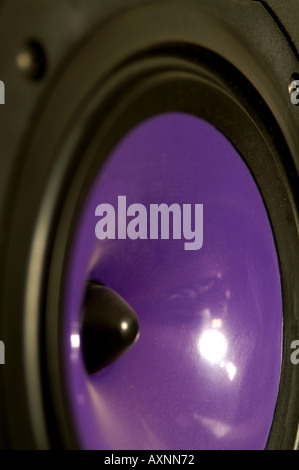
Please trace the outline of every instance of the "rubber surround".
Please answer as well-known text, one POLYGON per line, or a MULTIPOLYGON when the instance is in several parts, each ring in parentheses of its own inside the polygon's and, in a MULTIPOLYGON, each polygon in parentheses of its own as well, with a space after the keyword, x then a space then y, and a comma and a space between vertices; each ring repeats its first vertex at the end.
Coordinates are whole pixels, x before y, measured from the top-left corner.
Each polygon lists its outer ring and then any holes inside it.
MULTIPOLYGON (((38 124, 22 152, 26 161, 16 196, 11 222, 4 286, 9 293, 13 285, 17 294, 13 300, 6 294, 3 307, 9 308, 18 326, 12 331, 7 317, 5 323, 11 342, 23 357, 23 364, 18 373, 18 382, 23 384, 28 413, 20 410, 14 389, 12 368, 6 374, 6 408, 13 410, 7 418, 11 429, 13 446, 41 448, 53 447, 76 448, 78 444, 68 409, 68 401, 64 386, 64 368, 62 349, 61 309, 69 250, 81 208, 91 184, 106 157, 121 138, 138 123, 152 115, 173 111, 186 112, 202 118, 213 124, 232 142, 247 164, 261 192, 270 218, 279 257, 284 307, 284 351, 279 397, 267 448, 293 448, 295 440, 299 413, 298 392, 299 378, 297 370, 290 362, 290 344, 298 332, 298 278, 299 254, 297 228, 298 210, 295 189, 298 179, 292 153, 294 142, 289 135, 284 135, 277 123, 278 104, 275 109, 275 117, 256 88, 268 89, 271 80, 258 60, 255 64, 257 84, 238 71, 236 64, 245 64, 248 69, 253 59, 251 49, 237 43, 225 24, 204 11, 196 28, 181 28, 177 34, 177 16, 169 11, 167 31, 162 38, 151 26, 151 20, 163 27, 167 8, 161 4, 125 12, 96 32, 82 46, 64 70, 45 101, 38 124), (223 58, 219 39, 219 53, 209 50, 203 38, 210 27, 219 38, 226 36, 235 64, 223 58), (103 39, 111 45, 112 51, 110 57, 99 56, 99 45, 103 39), (137 24, 145 25, 135 44, 133 35, 124 34, 137 24), (78 93, 74 96, 70 83, 75 80, 78 93), (28 194, 28 180, 34 182, 28 194), (27 441, 22 440, 28 429, 27 441), (18 240, 22 232, 22 245, 18 240)), ((194 16, 194 6, 183 11, 186 16, 194 16)), ((283 105, 278 120, 283 119, 285 109, 283 105)))

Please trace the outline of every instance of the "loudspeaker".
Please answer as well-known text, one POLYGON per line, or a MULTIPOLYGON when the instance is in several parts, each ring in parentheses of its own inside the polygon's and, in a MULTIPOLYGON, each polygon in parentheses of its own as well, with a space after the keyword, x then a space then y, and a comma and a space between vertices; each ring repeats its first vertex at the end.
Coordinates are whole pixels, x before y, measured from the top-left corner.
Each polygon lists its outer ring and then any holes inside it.
POLYGON ((151 0, 44 0, 2 0, 0 7, 1 106, 0 147, 0 261, 1 290, 0 337, 1 341, 0 390, 1 423, 0 442, 2 449, 102 449, 106 450, 255 449, 295 449, 298 445, 299 248, 298 237, 299 92, 298 2, 238 0, 151 0))

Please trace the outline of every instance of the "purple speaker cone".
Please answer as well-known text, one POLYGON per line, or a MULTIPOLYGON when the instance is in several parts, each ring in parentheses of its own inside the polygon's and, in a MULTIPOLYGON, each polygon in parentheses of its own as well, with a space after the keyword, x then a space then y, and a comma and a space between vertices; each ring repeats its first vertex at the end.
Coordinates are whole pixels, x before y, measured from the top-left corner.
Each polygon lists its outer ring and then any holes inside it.
MULTIPOLYGON (((276 404, 281 368, 283 317, 280 278, 276 251, 269 221, 260 193, 247 167, 229 140, 210 124, 194 116, 181 113, 167 113, 152 118, 142 123, 125 136, 112 152, 91 190, 81 215, 74 239, 67 277, 64 315, 66 383, 75 430, 81 447, 89 449, 262 449, 266 444, 276 404), (139 340, 114 363, 93 375, 86 371, 80 343, 80 323, 86 280, 98 281, 115 290, 137 313, 140 329, 139 340), (150 204, 190 205, 194 230, 195 205, 203 204, 202 234, 203 242, 201 248, 198 228, 198 249, 185 249, 186 238, 155 239, 150 237, 150 204), (101 217, 94 215, 99 204, 112 204, 117 215, 118 196, 126 196, 126 205, 141 204, 147 209, 148 238, 116 238, 121 220, 116 219, 115 238, 97 239, 95 228, 101 217)), ((177 218, 170 225, 170 235, 178 222, 177 218)), ((128 216, 127 223, 134 217, 128 216)))

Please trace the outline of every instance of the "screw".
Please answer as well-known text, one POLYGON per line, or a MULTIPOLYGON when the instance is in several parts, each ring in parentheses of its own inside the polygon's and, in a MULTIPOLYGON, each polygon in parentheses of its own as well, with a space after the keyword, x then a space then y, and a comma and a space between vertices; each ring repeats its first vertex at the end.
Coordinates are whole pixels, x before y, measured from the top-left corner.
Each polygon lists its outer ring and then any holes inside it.
POLYGON ((31 79, 38 79, 42 78, 45 72, 46 65, 45 56, 42 46, 36 41, 29 41, 20 51, 16 57, 16 64, 19 69, 27 77, 31 79))

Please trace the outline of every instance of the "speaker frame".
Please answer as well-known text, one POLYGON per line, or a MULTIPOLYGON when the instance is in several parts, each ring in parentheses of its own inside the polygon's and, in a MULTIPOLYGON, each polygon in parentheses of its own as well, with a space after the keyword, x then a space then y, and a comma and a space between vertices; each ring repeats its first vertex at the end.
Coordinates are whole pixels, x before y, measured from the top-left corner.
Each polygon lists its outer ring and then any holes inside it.
MULTIPOLYGON (((113 138, 108 137, 101 153, 108 154, 117 140, 134 125, 127 120, 117 129, 116 116, 121 114, 130 88, 134 96, 136 83, 142 87, 154 85, 154 76, 165 79, 173 73, 178 77, 199 76, 233 102, 240 100, 247 116, 253 115, 261 130, 266 136, 266 118, 271 138, 266 141, 276 158, 284 151, 283 167, 275 160, 288 204, 280 207, 279 220, 286 212, 285 226, 275 232, 278 245, 289 239, 288 255, 280 254, 284 299, 287 311, 292 311, 284 326, 284 348, 282 377, 276 412, 267 448, 294 448, 298 417, 293 415, 299 382, 298 370, 290 362, 290 343, 299 332, 296 299, 298 292, 298 241, 296 229, 298 225, 298 196, 297 191, 299 157, 298 109, 290 105, 287 84, 292 74, 298 71, 298 63, 288 43, 260 3, 240 2, 242 22, 235 22, 239 12, 231 5, 221 13, 217 9, 222 2, 218 0, 211 7, 208 2, 154 2, 151 6, 141 2, 128 10, 104 20, 80 46, 71 51, 66 66, 58 68, 37 100, 38 124, 29 129, 12 163, 18 171, 18 191, 14 193, 12 179, 5 200, 12 208, 2 221, 2 228, 8 234, 0 257, 4 260, 2 299, 3 311, 1 320, 7 349, 15 352, 2 372, 4 395, 2 407, 7 415, 7 425, 10 430, 12 447, 46 448, 60 446, 72 448, 77 446, 76 438, 69 430, 72 421, 64 413, 65 401, 64 392, 60 388, 63 372, 59 367, 59 354, 53 359, 60 347, 50 332, 56 331, 59 321, 52 314, 60 303, 59 288, 65 267, 61 262, 61 254, 66 252, 69 229, 78 213, 88 187, 92 180, 89 169, 83 186, 81 179, 89 164, 89 157, 81 161, 81 154, 95 133, 95 118, 104 117, 101 133, 108 136, 113 126, 113 138), (73 206, 71 217, 68 221, 61 214, 62 201, 74 184, 81 198, 68 200, 73 206), (282 61, 279 66, 272 64, 269 38, 275 42, 276 52, 282 61), (259 21, 268 27, 252 38, 250 30, 259 21), (75 76, 79 92, 74 97, 69 86, 75 76), (200 67, 197 58, 198 50, 204 58, 205 68, 200 67), (254 84, 245 87, 250 93, 250 99, 243 94, 241 84, 254 84), (232 81, 232 76, 240 78, 238 87, 232 81), (68 105, 66 109, 60 110, 64 99, 68 105), (96 62, 100 48, 101 63, 96 62), (159 58, 153 51, 163 51, 159 58), (28 183, 31 179, 32 185, 28 195, 28 183), (83 68, 82 64, 91 72, 89 76, 83 68), (223 74, 223 63, 229 64, 223 74), (262 47, 256 50, 263 36, 262 47), (105 55, 106 43, 110 53, 105 55), (217 65, 222 71, 216 74, 217 65)), ((147 105, 150 109, 156 101, 148 99, 147 105)), ((179 110, 169 103, 165 110, 179 110)), ((156 107, 147 116, 158 112, 156 107)), ((182 99, 180 110, 185 109, 182 99)), ((268 181, 272 184, 273 173, 268 181)))

